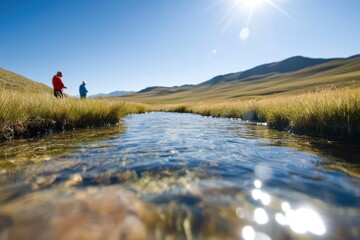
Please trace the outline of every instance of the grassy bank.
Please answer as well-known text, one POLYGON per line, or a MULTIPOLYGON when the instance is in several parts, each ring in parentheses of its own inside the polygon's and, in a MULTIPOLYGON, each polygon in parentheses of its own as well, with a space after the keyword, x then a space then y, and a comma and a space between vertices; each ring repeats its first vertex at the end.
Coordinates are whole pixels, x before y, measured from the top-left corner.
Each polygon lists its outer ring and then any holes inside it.
POLYGON ((34 136, 44 134, 55 131, 60 131, 64 129, 82 128, 86 127, 99 126, 109 124, 116 124, 122 118, 128 114, 146 112, 148 109, 145 104, 131 103, 127 103, 116 101, 100 99, 89 99, 83 100, 70 98, 62 99, 57 99, 48 93, 37 93, 35 94, 21 93, 2 90, 0 93, 0 139, 11 139, 15 137, 28 136, 34 136))
POLYGON ((281 130, 286 130, 298 133, 321 136, 360 140, 360 88, 353 89, 347 88, 331 89, 292 96, 281 96, 265 98, 258 98, 247 100, 243 100, 216 102, 207 102, 158 106, 158 110, 167 111, 196 113, 208 116, 221 117, 240 118, 244 120, 260 121, 267 122, 269 127, 281 130))
POLYGON ((144 104, 105 99, 89 99, 83 100, 70 98, 62 99, 56 99, 48 93, 38 94, 24 94, 7 91, 0 91, 0 139, 9 139, 22 136, 34 136, 67 129, 90 127, 116 123, 127 114, 138 113, 155 110, 175 112, 185 112, 217 117, 240 118, 244 120, 267 122, 270 128, 326 137, 334 137, 360 141, 360 88, 351 89, 347 88, 337 89, 336 88, 297 95, 284 95, 273 97, 257 97, 240 100, 212 101, 181 104, 150 105, 144 104))

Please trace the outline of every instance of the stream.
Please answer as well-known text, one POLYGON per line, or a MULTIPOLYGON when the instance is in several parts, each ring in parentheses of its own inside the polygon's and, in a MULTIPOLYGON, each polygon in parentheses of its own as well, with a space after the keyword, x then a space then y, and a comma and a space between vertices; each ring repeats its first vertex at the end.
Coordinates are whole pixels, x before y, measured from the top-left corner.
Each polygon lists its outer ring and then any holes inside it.
POLYGON ((192 114, 154 112, 127 116, 118 126, 70 131, 33 139, 23 139, 0 143, 0 239, 212 239, 262 239, 360 239, 360 149, 357 145, 276 131, 259 124, 234 119, 206 117, 192 114))

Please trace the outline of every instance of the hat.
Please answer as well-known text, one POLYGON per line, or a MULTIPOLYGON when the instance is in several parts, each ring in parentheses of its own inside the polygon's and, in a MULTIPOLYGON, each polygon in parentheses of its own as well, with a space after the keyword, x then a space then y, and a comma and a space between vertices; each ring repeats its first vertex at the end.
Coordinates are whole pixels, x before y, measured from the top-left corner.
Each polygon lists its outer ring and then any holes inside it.
POLYGON ((82 84, 86 85, 86 81, 83 81, 82 84))

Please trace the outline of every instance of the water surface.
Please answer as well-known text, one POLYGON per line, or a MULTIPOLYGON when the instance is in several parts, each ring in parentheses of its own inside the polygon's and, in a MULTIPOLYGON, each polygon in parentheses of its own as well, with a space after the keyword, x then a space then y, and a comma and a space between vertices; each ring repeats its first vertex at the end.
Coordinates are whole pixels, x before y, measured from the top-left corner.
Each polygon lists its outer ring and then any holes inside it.
POLYGON ((2 143, 0 150, 0 239, 18 239, 26 237, 32 239, 277 239, 360 239, 360 233, 360 153, 358 146, 285 133, 235 119, 210 118, 191 114, 161 113, 128 116, 120 126, 67 132, 42 138, 2 143))

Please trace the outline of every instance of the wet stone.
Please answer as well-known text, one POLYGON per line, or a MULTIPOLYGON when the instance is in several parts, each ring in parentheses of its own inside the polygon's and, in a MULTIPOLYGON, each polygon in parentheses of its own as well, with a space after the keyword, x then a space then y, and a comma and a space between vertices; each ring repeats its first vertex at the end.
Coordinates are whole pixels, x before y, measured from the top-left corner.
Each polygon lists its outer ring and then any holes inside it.
POLYGON ((74 186, 82 183, 83 179, 81 175, 79 174, 76 174, 72 175, 69 179, 69 180, 64 184, 69 187, 70 186, 74 186))
POLYGON ((151 212, 145 203, 138 202, 133 193, 121 188, 101 189, 95 191, 92 187, 89 191, 85 190, 66 189, 57 191, 51 190, 40 193, 33 193, 20 200, 11 202, 0 208, 0 220, 2 239, 109 239, 148 239, 151 224, 145 225, 144 222, 151 223, 157 214, 151 212))
POLYGON ((45 177, 41 176, 36 179, 36 185, 40 187, 45 187, 51 185, 56 179, 56 175, 51 175, 53 176, 45 177))

